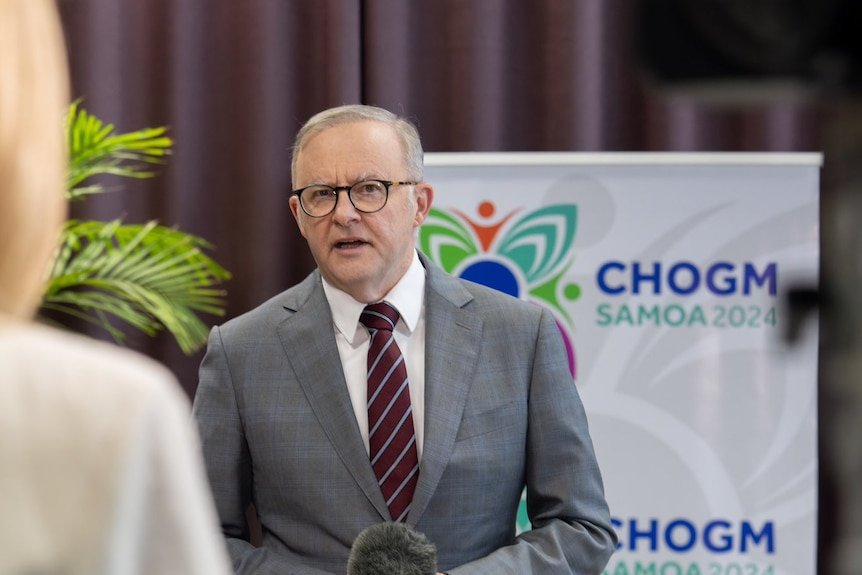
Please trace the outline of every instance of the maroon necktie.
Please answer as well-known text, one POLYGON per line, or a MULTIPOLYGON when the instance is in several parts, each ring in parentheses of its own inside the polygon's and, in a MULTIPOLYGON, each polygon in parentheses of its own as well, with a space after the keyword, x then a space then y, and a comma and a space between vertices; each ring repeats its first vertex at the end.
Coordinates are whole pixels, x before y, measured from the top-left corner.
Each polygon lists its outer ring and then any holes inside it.
POLYGON ((393 521, 402 521, 406 519, 418 479, 418 461, 406 367, 401 352, 396 343, 392 331, 399 318, 398 311, 385 301, 366 306, 360 317, 360 322, 367 327, 371 335, 367 364, 367 398, 370 456, 372 465, 388 507, 393 521))

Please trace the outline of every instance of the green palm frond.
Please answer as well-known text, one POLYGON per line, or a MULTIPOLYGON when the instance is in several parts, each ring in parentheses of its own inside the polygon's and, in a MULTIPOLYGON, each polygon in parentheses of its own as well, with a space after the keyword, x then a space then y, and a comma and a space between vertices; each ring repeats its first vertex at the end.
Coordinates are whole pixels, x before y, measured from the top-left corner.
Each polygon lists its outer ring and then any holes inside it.
MULTIPOLYGON (((40 308, 55 315, 64 315, 100 326, 121 343, 126 335, 116 322, 124 323, 150 336, 166 328, 186 354, 191 354, 206 342, 208 329, 197 314, 224 315, 225 291, 219 287, 231 274, 203 252, 213 247, 201 238, 151 221, 142 225, 124 223, 117 219, 109 222, 70 220, 64 227, 58 252, 40 308)), ((155 175, 145 167, 158 162, 171 151, 172 141, 164 136, 165 128, 154 128, 118 135, 113 134, 113 126, 105 124, 73 103, 66 124, 70 161, 66 195, 71 199, 81 199, 84 195, 106 191, 100 184, 82 185, 91 176, 105 174, 146 179, 155 175)))
POLYGON ((150 222, 144 225, 123 225, 119 219, 111 222, 73 221, 65 225, 63 239, 42 304, 43 308, 85 319, 104 328, 119 340, 123 340, 123 333, 110 322, 112 316, 152 336, 164 326, 172 333, 185 353, 192 353, 206 341, 208 327, 197 317, 196 312, 219 315, 223 313, 223 299, 225 292, 216 286, 229 278, 229 273, 200 250, 210 246, 201 238, 150 222))
POLYGON ((148 128, 122 134, 114 134, 114 126, 103 122, 83 109, 76 102, 70 105, 66 121, 66 134, 69 150, 69 168, 67 178, 67 197, 71 200, 78 200, 85 196, 106 191, 101 184, 81 185, 85 180, 97 175, 106 174, 134 178, 149 178, 155 175, 148 167, 163 163, 165 156, 170 154, 173 141, 165 135, 166 127, 148 128))

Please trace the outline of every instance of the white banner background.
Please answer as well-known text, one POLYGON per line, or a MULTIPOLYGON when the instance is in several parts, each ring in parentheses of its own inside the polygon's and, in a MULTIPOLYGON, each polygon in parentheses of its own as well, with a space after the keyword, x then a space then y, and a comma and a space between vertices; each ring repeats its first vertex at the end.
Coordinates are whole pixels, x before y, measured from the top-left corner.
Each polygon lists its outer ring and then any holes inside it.
POLYGON ((817 442, 816 397, 817 349, 816 325, 791 349, 782 339, 787 314, 781 296, 793 284, 816 286, 819 253, 819 154, 541 154, 426 154, 426 180, 435 185, 434 213, 419 234, 424 252, 453 273, 479 278, 487 271, 489 280, 525 299, 551 307, 573 349, 577 384, 586 407, 612 513, 622 543, 607 567, 606 574, 657 574, 766 575, 815 573, 816 544, 817 442))

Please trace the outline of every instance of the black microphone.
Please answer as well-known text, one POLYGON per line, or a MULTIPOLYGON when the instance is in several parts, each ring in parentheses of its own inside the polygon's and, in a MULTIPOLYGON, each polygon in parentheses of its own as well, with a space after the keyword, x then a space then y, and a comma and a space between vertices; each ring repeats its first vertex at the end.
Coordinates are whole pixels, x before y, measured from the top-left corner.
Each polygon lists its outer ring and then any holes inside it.
POLYGON ((437 574, 436 547, 421 533, 416 531, 404 523, 386 522, 368 527, 359 534, 353 544, 348 560, 347 575, 433 575, 437 574))

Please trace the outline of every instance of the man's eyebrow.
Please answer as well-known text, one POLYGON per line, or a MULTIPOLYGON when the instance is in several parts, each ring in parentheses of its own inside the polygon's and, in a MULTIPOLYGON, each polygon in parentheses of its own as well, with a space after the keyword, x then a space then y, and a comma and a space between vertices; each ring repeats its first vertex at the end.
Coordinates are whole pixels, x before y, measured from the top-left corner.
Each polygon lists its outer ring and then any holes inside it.
MULTIPOLYGON (((374 172, 366 172, 352 179, 345 185, 354 185, 361 182, 371 180, 377 180, 384 181, 388 179, 374 172)), ((322 185, 320 186, 335 187, 338 185, 321 179, 311 179, 304 187, 322 185)))
POLYGON ((384 180, 387 179, 382 176, 375 172, 365 172, 355 179, 354 183, 370 180, 384 180))

